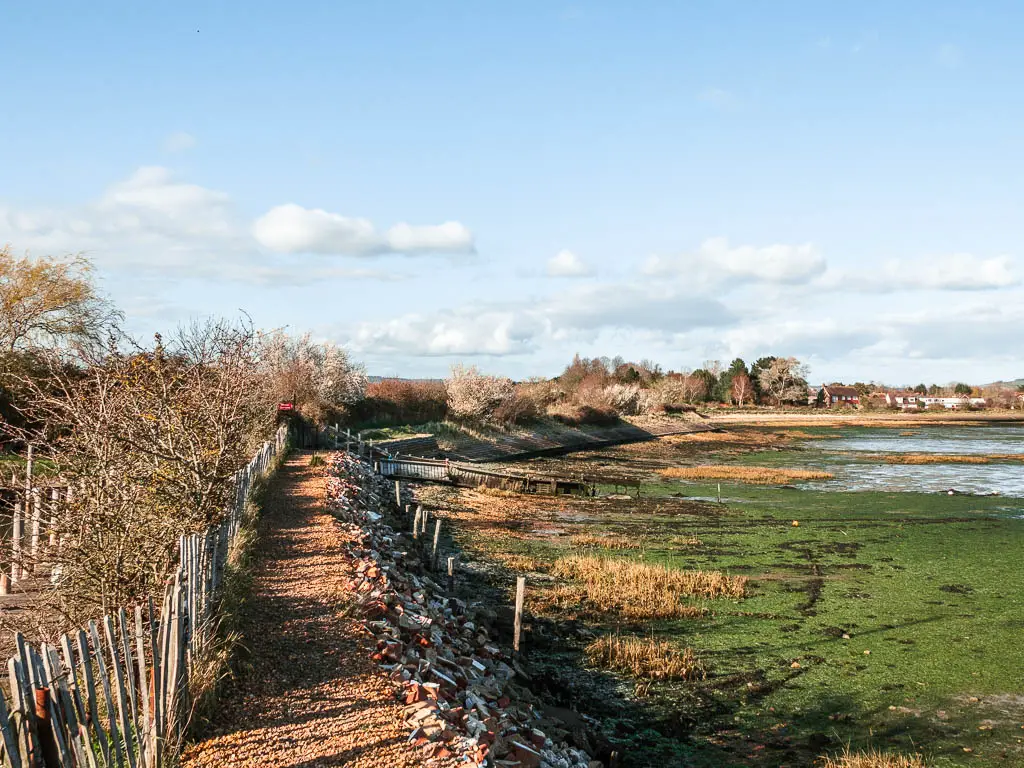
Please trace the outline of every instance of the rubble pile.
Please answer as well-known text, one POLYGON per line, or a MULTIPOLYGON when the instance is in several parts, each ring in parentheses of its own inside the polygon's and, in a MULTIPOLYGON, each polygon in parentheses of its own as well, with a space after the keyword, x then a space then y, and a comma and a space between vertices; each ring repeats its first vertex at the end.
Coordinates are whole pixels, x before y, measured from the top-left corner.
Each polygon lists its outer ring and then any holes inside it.
POLYGON ((525 671, 490 635, 487 609, 446 595, 444 589, 423 571, 427 558, 421 557, 413 540, 382 522, 382 504, 394 504, 394 487, 351 453, 338 453, 329 466, 328 501, 333 514, 353 527, 347 554, 353 573, 349 586, 362 609, 365 625, 377 640, 374 658, 393 681, 405 708, 405 716, 411 730, 409 740, 422 749, 425 766, 472 765, 511 768, 602 768, 603 764, 563 741, 569 734, 560 722, 543 718, 537 698, 519 681, 529 679, 525 671))

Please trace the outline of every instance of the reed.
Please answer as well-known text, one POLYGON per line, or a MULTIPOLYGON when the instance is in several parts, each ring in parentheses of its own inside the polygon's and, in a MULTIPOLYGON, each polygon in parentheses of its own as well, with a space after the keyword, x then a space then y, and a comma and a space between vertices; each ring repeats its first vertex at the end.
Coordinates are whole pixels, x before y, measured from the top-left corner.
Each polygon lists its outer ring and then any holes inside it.
POLYGON ((551 570, 554 575, 574 581, 568 590, 562 590, 558 598, 563 604, 575 595, 582 601, 602 612, 614 612, 628 618, 690 618, 706 614, 705 607, 683 603, 681 597, 716 598, 720 597, 743 598, 746 592, 747 578, 740 576, 730 576, 717 571, 689 571, 672 569, 661 565, 643 563, 622 559, 589 555, 573 555, 558 559, 551 570))
POLYGON ((706 676, 706 670, 691 648, 687 647, 681 651, 665 641, 648 638, 625 637, 618 635, 607 635, 590 643, 586 649, 587 659, 592 666, 630 674, 639 677, 657 680, 703 680, 706 676))
POLYGON ((830 479, 834 476, 826 471, 735 465, 702 465, 691 467, 676 467, 658 470, 664 477, 693 480, 731 480, 753 484, 785 484, 798 481, 821 480, 830 479))
POLYGON ((927 768, 920 755, 905 755, 883 752, 872 749, 867 751, 851 752, 847 747, 841 755, 821 758, 820 768, 927 768))

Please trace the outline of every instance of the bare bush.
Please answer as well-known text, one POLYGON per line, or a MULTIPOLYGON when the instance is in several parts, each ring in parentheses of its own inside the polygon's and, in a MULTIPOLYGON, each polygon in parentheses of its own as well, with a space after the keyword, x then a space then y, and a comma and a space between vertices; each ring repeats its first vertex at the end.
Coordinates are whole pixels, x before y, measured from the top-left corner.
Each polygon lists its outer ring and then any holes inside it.
POLYGON ((367 384, 365 399, 356 405, 353 410, 359 421, 377 424, 416 424, 443 421, 447 414, 447 393, 444 383, 439 381, 421 381, 393 378, 367 384))
POLYGON ((260 368, 255 334, 249 326, 217 322, 185 328, 166 343, 158 337, 153 349, 143 349, 123 339, 123 348, 111 347, 103 357, 83 352, 79 367, 71 368, 56 353, 47 354, 48 374, 42 381, 26 380, 28 417, 46 427, 38 439, 58 473, 72 488, 72 497, 54 519, 59 546, 44 554, 59 576, 54 589, 55 604, 74 620, 141 599, 159 590, 174 560, 179 535, 202 531, 220 521, 234 490, 229 478, 273 431, 273 405, 260 368))
POLYGON ((493 418, 494 413, 498 407, 512 396, 514 389, 513 382, 508 378, 483 374, 479 372, 475 366, 466 367, 460 364, 452 366, 450 377, 445 382, 449 411, 454 417, 471 421, 487 421, 493 418))
POLYGON ((345 350, 329 342, 315 343, 309 333, 295 338, 281 331, 259 335, 259 353, 261 368, 272 396, 278 401, 293 402, 297 411, 309 420, 321 425, 337 419, 350 406, 364 397, 367 386, 365 372, 362 366, 352 363, 345 350))

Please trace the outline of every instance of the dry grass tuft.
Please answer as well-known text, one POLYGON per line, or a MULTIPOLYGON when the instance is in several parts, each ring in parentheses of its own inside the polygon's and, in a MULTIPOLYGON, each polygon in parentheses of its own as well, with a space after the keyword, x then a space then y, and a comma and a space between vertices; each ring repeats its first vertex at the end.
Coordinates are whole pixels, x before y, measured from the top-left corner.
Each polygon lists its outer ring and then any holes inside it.
POLYGON ((635 539, 620 535, 610 534, 606 535, 586 534, 576 534, 571 537, 571 542, 573 546, 580 547, 594 547, 612 550, 623 550, 640 548, 641 543, 635 539))
POLYGON ((927 768, 920 755, 903 755, 872 750, 865 752, 851 752, 847 747, 841 755, 821 758, 820 768, 927 768))
POLYGON ((488 496, 504 498, 516 497, 521 494, 513 490, 498 488, 493 488, 485 485, 481 485, 474 489, 477 492, 488 496))
POLYGON ((684 604, 680 599, 687 596, 708 598, 725 597, 742 598, 745 594, 747 581, 746 577, 735 577, 716 572, 675 570, 663 566, 612 558, 584 555, 575 555, 558 559, 552 569, 553 574, 580 583, 570 587, 571 592, 562 589, 557 598, 564 602, 575 596, 603 612, 616 612, 627 618, 689 618, 703 615, 707 612, 703 607, 684 604))
POLYGON ((938 454, 896 454, 884 456, 884 460, 888 463, 893 464, 919 465, 956 463, 965 464, 987 464, 993 461, 1024 461, 1024 455, 1012 454, 964 455, 938 454))
POLYGON ((702 465, 693 467, 678 467, 659 470, 661 474, 667 477, 694 480, 731 480, 754 484, 784 484, 796 481, 821 480, 831 479, 834 475, 823 471, 750 466, 732 465, 702 465))
POLYGON ((645 639, 609 635, 599 638, 587 646, 586 653, 590 664, 602 668, 631 674, 637 677, 665 680, 703 680, 707 672, 690 647, 680 651, 667 642, 649 638, 645 639))

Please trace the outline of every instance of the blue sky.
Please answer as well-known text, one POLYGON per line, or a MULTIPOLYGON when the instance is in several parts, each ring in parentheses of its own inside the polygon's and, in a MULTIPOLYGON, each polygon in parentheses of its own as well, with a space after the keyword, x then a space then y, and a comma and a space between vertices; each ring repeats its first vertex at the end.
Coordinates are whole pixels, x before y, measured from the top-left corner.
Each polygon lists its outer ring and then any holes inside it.
POLYGON ((783 353, 809 362, 814 380, 983 381, 1022 376, 1024 301, 1020 278, 1024 191, 1024 52, 1018 43, 1024 8, 1012 3, 862 3, 846 9, 814 3, 339 3, 41 3, 0 5, 5 50, 0 92, 0 241, 36 253, 87 252, 96 262, 106 291, 127 311, 133 329, 143 335, 196 315, 249 313, 260 326, 307 330, 345 345, 376 374, 442 375, 456 359, 517 377, 555 374, 574 353, 656 359, 667 368, 697 367, 705 360, 783 353))

